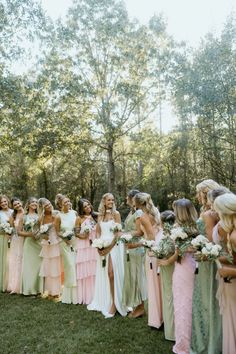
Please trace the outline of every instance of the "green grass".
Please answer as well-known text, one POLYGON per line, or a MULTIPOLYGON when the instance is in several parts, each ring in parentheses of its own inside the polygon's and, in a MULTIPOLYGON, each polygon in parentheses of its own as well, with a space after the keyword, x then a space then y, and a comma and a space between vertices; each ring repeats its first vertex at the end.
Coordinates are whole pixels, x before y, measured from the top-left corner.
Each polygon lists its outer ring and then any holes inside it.
POLYGON ((13 353, 16 354, 48 353, 57 354, 61 353, 70 354, 92 354, 96 353, 109 354, 121 353, 134 354, 140 353, 145 354, 170 354, 173 343, 164 340, 164 335, 163 330, 156 330, 147 326, 147 316, 134 320, 117 315, 111 319, 105 319, 99 312, 87 311, 86 306, 78 305, 66 305, 39 298, 32 298, 16 295, 0 294, 0 350, 1 354, 13 353))

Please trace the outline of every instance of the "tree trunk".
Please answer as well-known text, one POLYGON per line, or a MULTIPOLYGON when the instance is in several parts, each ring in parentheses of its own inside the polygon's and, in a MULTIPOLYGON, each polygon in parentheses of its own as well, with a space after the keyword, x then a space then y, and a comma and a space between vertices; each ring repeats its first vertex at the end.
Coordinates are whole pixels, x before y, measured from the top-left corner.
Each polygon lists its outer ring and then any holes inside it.
POLYGON ((114 144, 113 142, 109 142, 108 145, 108 192, 114 193, 115 189, 115 165, 113 156, 114 148, 114 144))

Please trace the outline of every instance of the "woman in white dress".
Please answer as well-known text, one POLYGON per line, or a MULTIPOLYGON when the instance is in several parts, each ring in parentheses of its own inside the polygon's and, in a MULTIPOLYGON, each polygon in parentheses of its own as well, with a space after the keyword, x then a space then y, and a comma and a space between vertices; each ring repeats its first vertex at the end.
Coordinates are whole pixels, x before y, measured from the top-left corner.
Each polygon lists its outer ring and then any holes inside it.
POLYGON ((113 231, 115 223, 120 224, 121 220, 119 212, 115 209, 114 196, 107 192, 102 198, 99 207, 99 213, 96 234, 97 238, 108 241, 110 245, 102 250, 98 250, 99 255, 98 256, 96 272, 95 289, 94 297, 92 303, 86 307, 90 310, 101 311, 106 318, 110 318, 114 316, 117 310, 122 316, 126 316, 127 310, 122 304, 122 292, 124 277, 124 247, 122 243, 117 243, 117 239, 120 233, 113 231))

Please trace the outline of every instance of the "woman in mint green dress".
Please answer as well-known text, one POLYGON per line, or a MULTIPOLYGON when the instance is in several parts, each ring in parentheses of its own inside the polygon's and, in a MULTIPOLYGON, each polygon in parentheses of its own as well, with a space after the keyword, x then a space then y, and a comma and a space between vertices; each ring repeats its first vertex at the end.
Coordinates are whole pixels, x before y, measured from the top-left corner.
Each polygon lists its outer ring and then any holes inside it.
MULTIPOLYGON (((137 244, 126 246, 126 254, 124 258, 124 284, 122 296, 122 302, 125 307, 130 307, 134 309, 129 315, 129 317, 136 318, 142 316, 144 313, 144 302, 147 298, 146 282, 145 267, 145 256, 144 247, 137 247, 137 244)), ((131 190, 128 194, 127 199, 127 203, 131 208, 130 212, 127 217, 125 221, 125 232, 130 233, 136 229, 135 225, 135 221, 139 214, 135 210, 133 206, 133 197, 140 191, 136 190, 131 190)))
MULTIPOLYGON (((174 315, 173 297, 172 284, 172 279, 175 266, 173 262, 172 264, 159 266, 160 267, 162 298, 163 314, 164 328, 165 340, 175 341, 174 315)), ((161 220, 164 234, 170 230, 173 226, 175 222, 175 216, 174 212, 170 210, 167 210, 161 213, 161 220)))
MULTIPOLYGON (((198 272, 195 276, 193 299, 192 318, 191 354, 220 354, 222 351, 222 319, 220 313, 218 301, 216 295, 218 284, 216 279, 217 267, 215 262, 207 261, 201 261, 198 266, 198 272)), ((210 210, 207 201, 207 195, 208 191, 219 188, 219 184, 212 180, 206 180, 197 185, 197 194, 199 201, 202 205, 202 211, 197 223, 199 231, 199 233, 207 237, 211 242, 213 228, 218 221, 216 213, 210 210)))
MULTIPOLYGON (((7 259, 8 247, 9 233, 8 235, 0 225, 0 291, 4 293, 7 289, 7 259)), ((13 223, 12 214, 13 210, 9 208, 9 200, 5 195, 1 195, 0 198, 0 224, 13 223)))
POLYGON ((61 302, 67 304, 78 304, 77 284, 76 273, 76 241, 74 233, 75 223, 77 215, 75 211, 70 209, 70 200, 65 196, 61 196, 61 211, 56 215, 55 222, 55 227, 57 234, 57 236, 61 238, 60 247, 61 254, 63 262, 64 278, 64 284, 62 292, 62 297, 61 302), (67 233, 70 235, 67 237, 62 237, 66 235, 64 234, 67 233))
POLYGON ((32 197, 27 201, 25 208, 25 214, 19 223, 18 235, 25 237, 25 240, 23 248, 22 271, 21 284, 21 293, 24 295, 37 295, 43 293, 43 279, 39 275, 42 260, 40 256, 41 248, 40 242, 35 239, 33 234, 34 228, 38 220, 38 216, 36 212, 37 208, 37 199, 32 197))

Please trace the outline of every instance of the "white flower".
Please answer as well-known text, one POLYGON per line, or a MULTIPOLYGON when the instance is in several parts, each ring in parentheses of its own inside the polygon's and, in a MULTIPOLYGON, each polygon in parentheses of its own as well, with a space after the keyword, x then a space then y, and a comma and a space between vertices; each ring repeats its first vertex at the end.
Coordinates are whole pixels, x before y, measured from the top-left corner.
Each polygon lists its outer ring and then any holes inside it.
POLYGON ((156 252, 160 251, 159 250, 159 247, 157 246, 153 246, 152 248, 151 246, 151 251, 156 252))
POLYGON ((122 230, 122 225, 118 223, 115 223, 115 221, 111 229, 109 230, 113 232, 113 233, 117 232, 121 232, 122 230))
POLYGON ((131 234, 123 234, 120 236, 120 240, 125 243, 127 243, 131 241, 133 237, 132 236, 131 234))
POLYGON ((95 239, 94 238, 92 245, 92 247, 96 248, 101 249, 108 247, 110 244, 110 240, 106 240, 99 238, 95 239))
POLYGON ((90 233, 92 231, 92 227, 88 225, 84 225, 86 226, 82 226, 81 229, 81 233, 90 233))
POLYGON ((47 224, 42 225, 40 227, 40 231, 39 229, 40 234, 44 234, 48 232, 49 228, 47 224))
POLYGON ((10 235, 11 235, 13 231, 13 227, 11 227, 9 223, 1 223, 0 225, 0 229, 1 229, 6 233, 10 235))
POLYGON ((184 239, 188 238, 188 237, 187 233, 184 232, 182 228, 178 227, 179 228, 174 228, 171 230, 171 234, 170 236, 173 241, 177 240, 175 239, 180 239, 184 240, 184 239))
POLYGON ((205 245, 205 244, 209 242, 209 241, 206 237, 202 235, 199 235, 191 241, 192 246, 197 247, 201 247, 205 245))
POLYGON ((150 249, 155 245, 155 241, 153 240, 147 240, 143 239, 142 243, 144 247, 150 248, 150 249))

